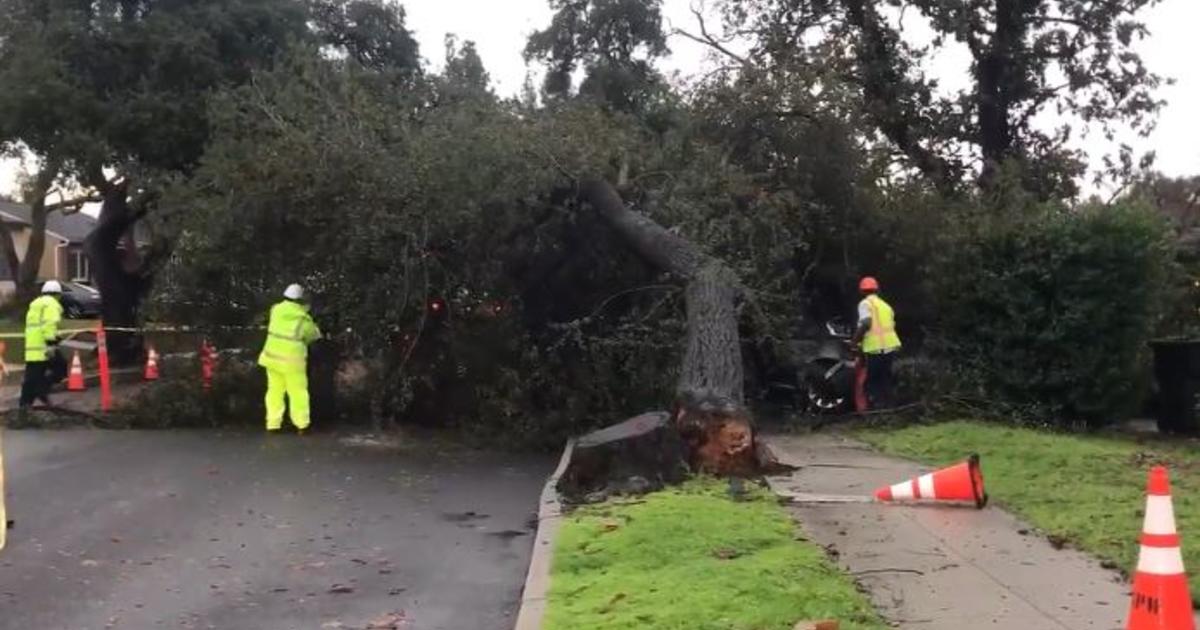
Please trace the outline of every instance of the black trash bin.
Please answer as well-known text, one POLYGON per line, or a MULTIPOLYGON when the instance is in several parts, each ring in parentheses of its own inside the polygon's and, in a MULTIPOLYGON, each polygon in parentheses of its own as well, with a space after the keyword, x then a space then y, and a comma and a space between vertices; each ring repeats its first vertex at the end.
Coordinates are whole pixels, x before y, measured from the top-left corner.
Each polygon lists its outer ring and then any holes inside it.
POLYGON ((1151 342, 1154 360, 1154 370, 1159 392, 1159 402, 1157 412, 1158 429, 1164 433, 1200 433, 1196 420, 1197 394, 1200 390, 1200 340, 1172 339, 1151 342))

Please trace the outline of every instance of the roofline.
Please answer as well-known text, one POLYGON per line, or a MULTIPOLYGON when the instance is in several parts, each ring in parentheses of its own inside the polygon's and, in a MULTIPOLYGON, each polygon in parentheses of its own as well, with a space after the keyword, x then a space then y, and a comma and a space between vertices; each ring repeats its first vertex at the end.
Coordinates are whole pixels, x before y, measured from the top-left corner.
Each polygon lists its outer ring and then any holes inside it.
MULTIPOLYGON (((0 215, 24 227, 32 228, 31 222, 0 209, 0 215)), ((46 228, 44 233, 68 244, 78 242, 82 243, 82 241, 74 241, 56 232, 46 228)))

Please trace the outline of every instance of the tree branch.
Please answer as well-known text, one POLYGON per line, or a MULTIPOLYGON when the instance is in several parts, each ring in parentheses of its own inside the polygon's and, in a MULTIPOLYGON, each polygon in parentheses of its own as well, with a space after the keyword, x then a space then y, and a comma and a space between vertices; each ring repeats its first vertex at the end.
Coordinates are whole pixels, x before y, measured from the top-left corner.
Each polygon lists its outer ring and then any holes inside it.
POLYGON ((701 12, 694 5, 690 9, 697 21, 700 31, 700 35, 695 35, 679 28, 673 28, 672 33, 684 37, 702 45, 705 45, 717 51, 739 63, 741 65, 748 65, 749 61, 744 57, 735 53, 726 47, 723 43, 708 32, 704 18, 701 12))
POLYGON ((61 210, 64 215, 72 214, 79 211, 82 205, 89 203, 96 203, 104 200, 101 196, 89 193, 84 195, 44 206, 47 212, 61 210))

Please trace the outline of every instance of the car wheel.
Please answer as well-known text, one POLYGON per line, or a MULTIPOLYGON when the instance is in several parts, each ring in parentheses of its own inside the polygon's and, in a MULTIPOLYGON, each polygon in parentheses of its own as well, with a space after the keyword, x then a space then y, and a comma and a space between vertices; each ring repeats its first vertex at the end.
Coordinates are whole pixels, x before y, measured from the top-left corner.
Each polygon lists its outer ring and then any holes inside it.
POLYGON ((804 387, 809 411, 818 414, 832 414, 845 412, 849 409, 852 392, 852 370, 842 369, 830 376, 826 375, 840 363, 833 359, 819 359, 806 365, 804 373, 804 387))

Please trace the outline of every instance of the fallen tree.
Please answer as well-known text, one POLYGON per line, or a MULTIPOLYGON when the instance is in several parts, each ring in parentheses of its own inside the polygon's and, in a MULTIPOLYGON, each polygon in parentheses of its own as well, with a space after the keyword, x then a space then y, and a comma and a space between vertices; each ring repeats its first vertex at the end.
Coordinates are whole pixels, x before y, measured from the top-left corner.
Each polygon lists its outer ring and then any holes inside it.
POLYGON ((615 187, 603 179, 589 179, 579 185, 579 200, 592 208, 631 250, 648 262, 684 284, 686 293, 687 329, 685 354, 671 414, 645 414, 578 439, 571 462, 559 481, 559 490, 576 499, 600 492, 645 491, 681 480, 687 470, 719 475, 750 476, 769 473, 784 468, 757 437, 752 416, 744 401, 744 379, 737 305, 743 291, 736 275, 726 264, 641 213, 628 209, 615 187))

